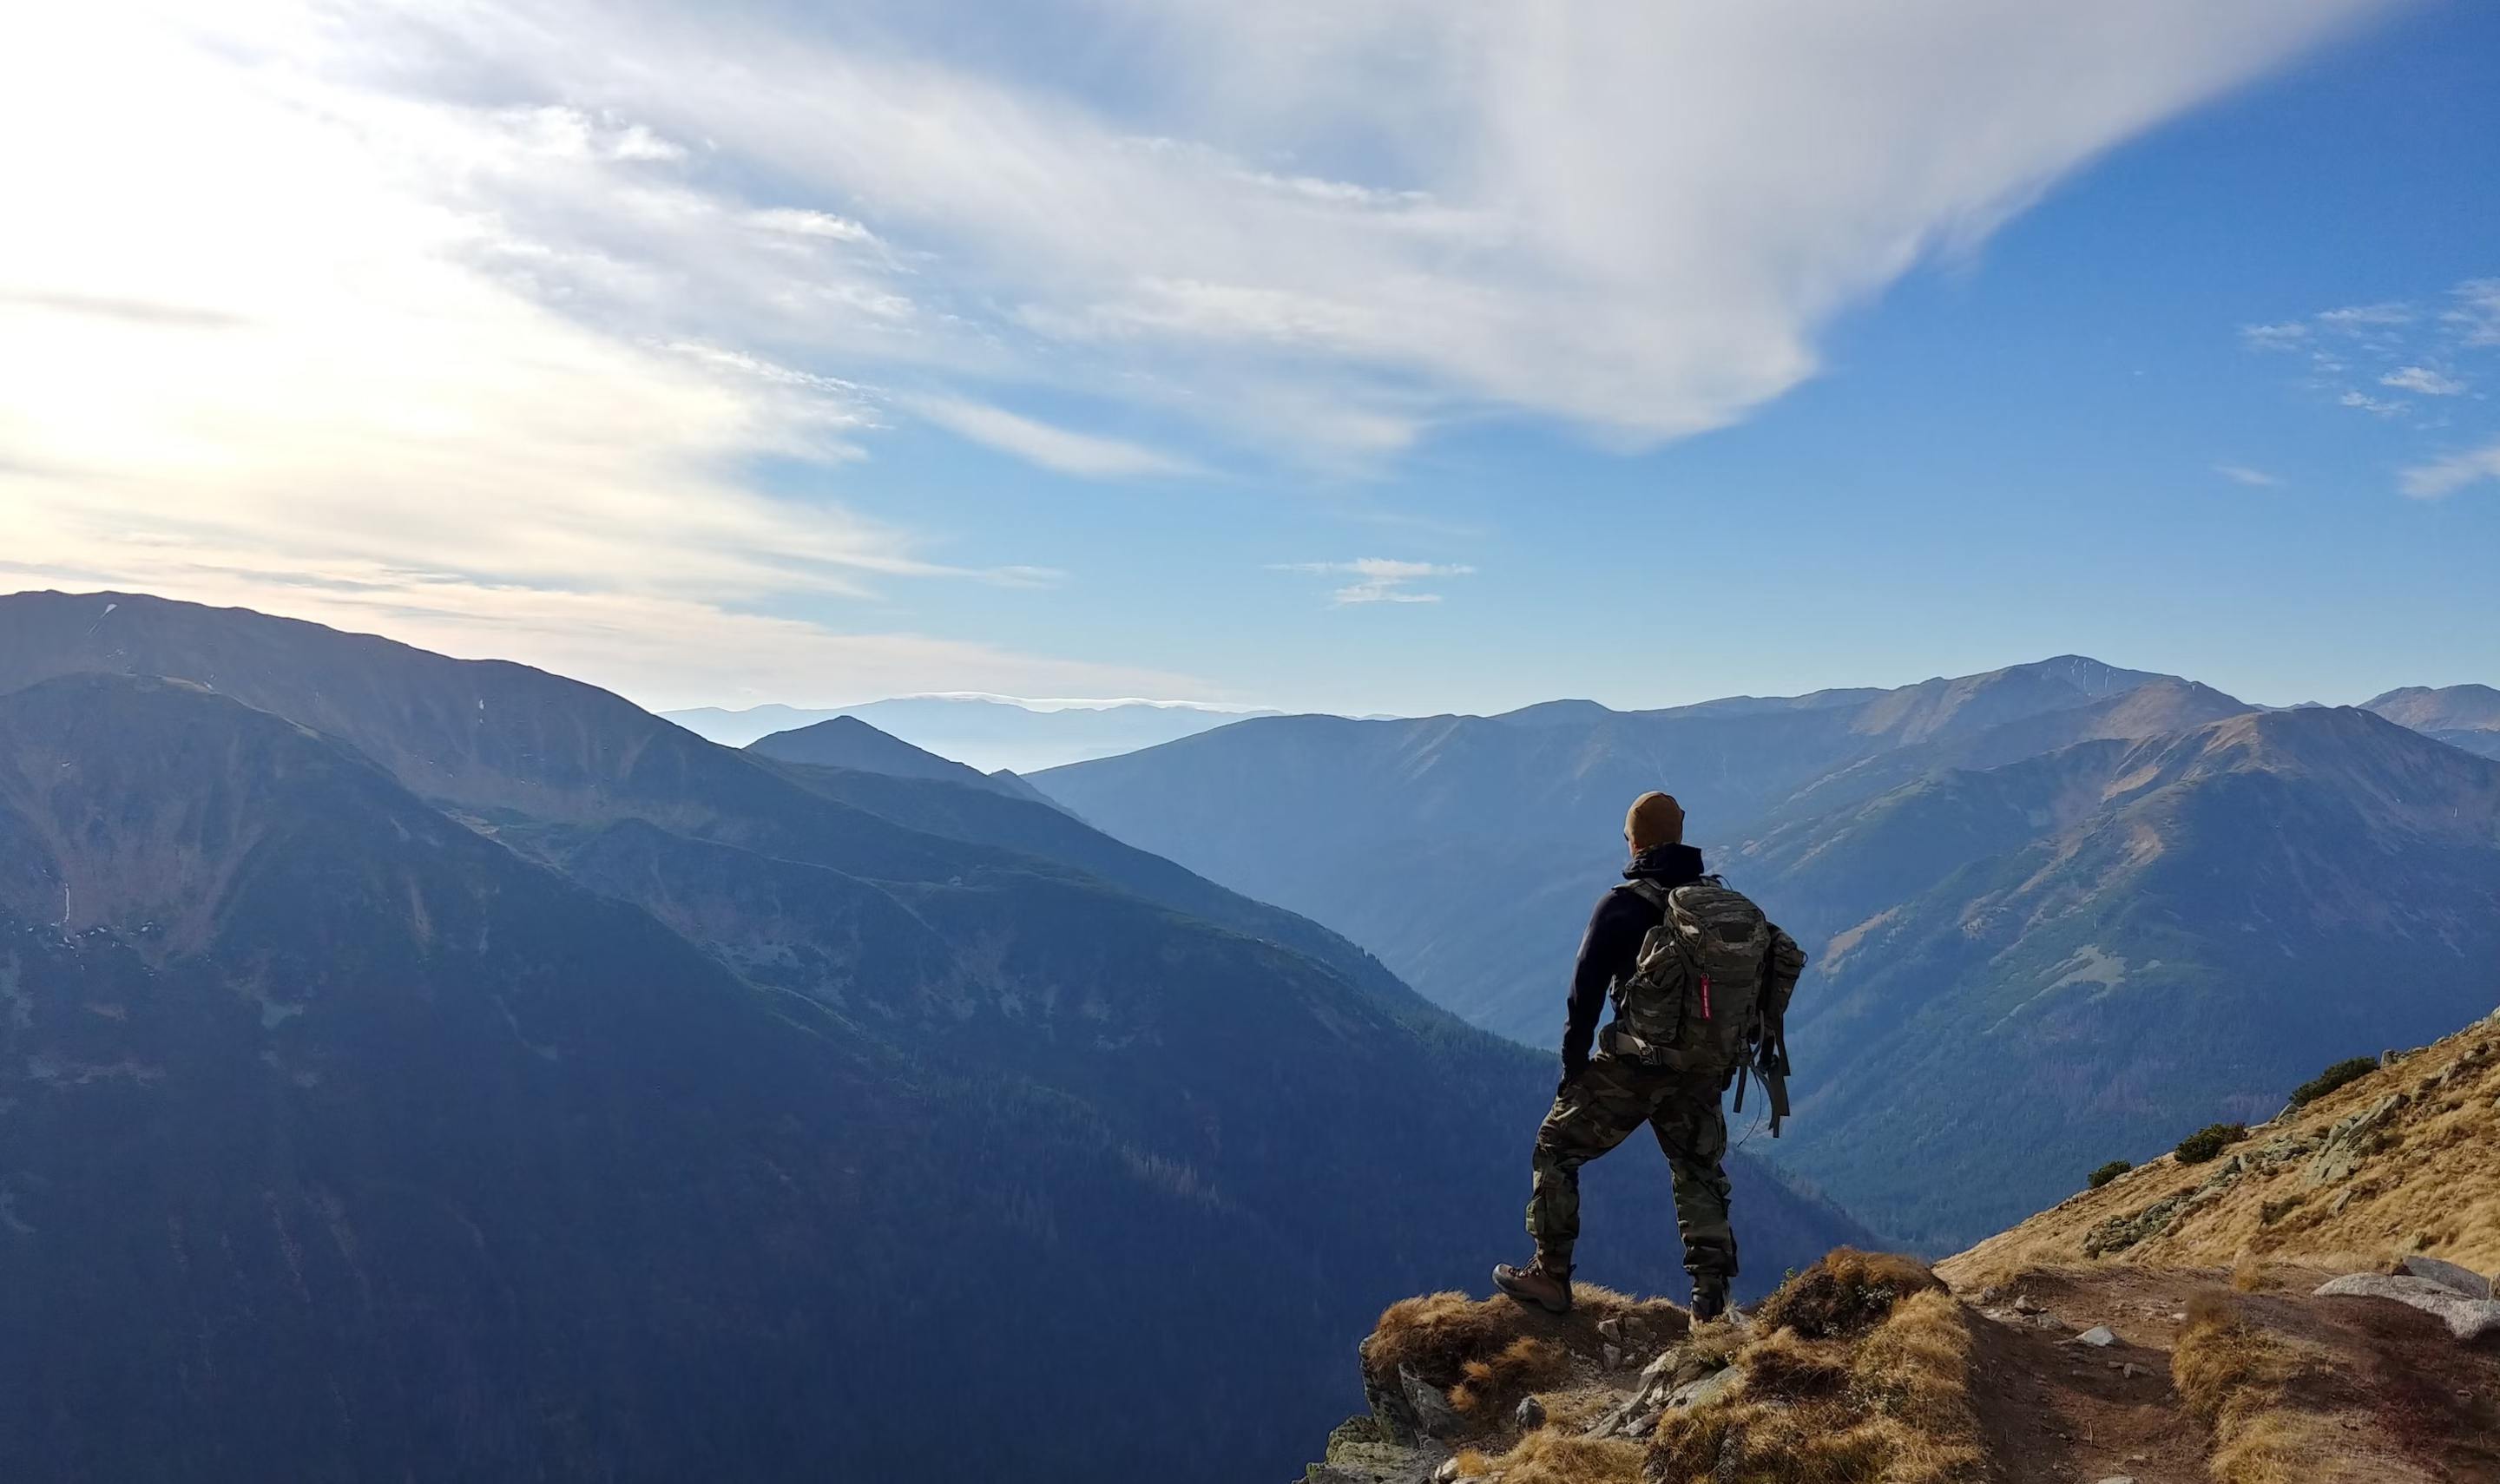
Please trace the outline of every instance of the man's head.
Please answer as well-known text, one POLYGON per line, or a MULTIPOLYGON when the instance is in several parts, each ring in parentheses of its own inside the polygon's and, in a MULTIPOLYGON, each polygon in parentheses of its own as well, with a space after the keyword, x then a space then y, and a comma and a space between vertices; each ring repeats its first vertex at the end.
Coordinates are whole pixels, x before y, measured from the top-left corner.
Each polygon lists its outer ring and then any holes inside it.
POLYGON ((1624 835, 1632 853, 1636 855, 1657 846, 1682 843, 1685 819, 1684 810, 1672 795, 1659 791, 1649 791, 1635 800, 1628 813, 1624 835))

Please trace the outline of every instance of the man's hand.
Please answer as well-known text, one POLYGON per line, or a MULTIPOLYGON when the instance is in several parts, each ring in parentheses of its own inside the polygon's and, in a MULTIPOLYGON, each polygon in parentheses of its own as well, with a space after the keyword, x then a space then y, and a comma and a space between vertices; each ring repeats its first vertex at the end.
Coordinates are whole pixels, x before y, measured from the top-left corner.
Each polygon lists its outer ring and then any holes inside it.
POLYGON ((1563 1055, 1562 1077, 1557 1086, 1556 1095, 1559 1099, 1577 1081, 1587 1068, 1588 1059, 1585 1053, 1575 1057, 1567 1052, 1563 1055))

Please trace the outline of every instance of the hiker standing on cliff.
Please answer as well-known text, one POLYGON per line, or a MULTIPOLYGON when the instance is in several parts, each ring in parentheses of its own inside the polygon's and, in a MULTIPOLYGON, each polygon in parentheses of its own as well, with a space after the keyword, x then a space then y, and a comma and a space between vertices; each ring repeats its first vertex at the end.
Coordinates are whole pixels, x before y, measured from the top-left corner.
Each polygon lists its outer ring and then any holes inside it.
POLYGON ((1513 1299, 1559 1314, 1571 1308, 1571 1259, 1579 1229, 1579 1168, 1612 1149, 1645 1122, 1653 1127, 1669 1162, 1696 1320, 1723 1314, 1739 1261, 1729 1217, 1723 1094, 1741 1069, 1760 1072, 1772 1104, 1774 1135, 1786 1109, 1782 1018, 1806 959, 1796 943, 1745 897, 1705 874, 1700 853, 1683 843, 1684 812, 1673 796, 1653 790, 1632 803, 1624 830, 1631 855, 1625 882, 1599 899, 1581 946, 1569 994, 1561 1084, 1536 1138, 1527 1226, 1537 1247, 1529 1267, 1496 1266, 1493 1280, 1513 1299), (1611 997, 1616 1013, 1600 1036, 1597 1023, 1601 1004, 1611 997))

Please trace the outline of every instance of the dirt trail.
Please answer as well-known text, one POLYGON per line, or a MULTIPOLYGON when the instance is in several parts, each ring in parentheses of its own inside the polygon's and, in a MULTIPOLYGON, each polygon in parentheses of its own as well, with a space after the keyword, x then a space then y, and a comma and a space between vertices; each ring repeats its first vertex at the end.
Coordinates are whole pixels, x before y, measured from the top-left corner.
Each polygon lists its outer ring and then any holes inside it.
MULTIPOLYGON (((2171 1355, 2197 1296, 2232 1292, 2221 1271, 2113 1267, 2029 1273, 1989 1290, 1964 1293, 1976 1333, 1974 1399, 1988 1444, 2004 1484, 2087 1484, 2116 1475, 2141 1484, 2212 1484, 2207 1463, 2211 1432, 2184 1407, 2171 1382, 2171 1355), (2107 1348, 2082 1343, 2074 1337, 2097 1324, 2117 1336, 2107 1348)), ((2253 1322, 2303 1347, 2316 1363, 2311 1373, 2286 1390, 2285 1404, 2326 1419, 2338 1438, 2337 1458, 2316 1477, 2373 1484, 2500 1484, 2500 1354, 2463 1349, 2428 1315, 2386 1302, 2310 1298, 2327 1273, 2288 1267, 2269 1273, 2268 1292, 2233 1296, 2253 1322)))

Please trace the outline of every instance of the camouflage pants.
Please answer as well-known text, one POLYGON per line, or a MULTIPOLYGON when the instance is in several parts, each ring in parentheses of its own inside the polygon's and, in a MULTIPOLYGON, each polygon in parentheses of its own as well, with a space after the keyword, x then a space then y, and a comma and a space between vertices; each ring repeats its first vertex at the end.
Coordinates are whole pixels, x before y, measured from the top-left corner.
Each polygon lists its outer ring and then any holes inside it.
POLYGON ((1737 1247, 1729 1217, 1730 1186, 1723 1167, 1727 1139, 1718 1080, 1697 1082, 1690 1074, 1666 1071, 1599 1054, 1579 1078, 1562 1089, 1539 1130, 1534 1148, 1532 1192, 1526 1222, 1542 1258, 1567 1270, 1579 1231, 1579 1168, 1613 1149, 1645 1122, 1652 1127, 1668 1160, 1687 1270, 1695 1277, 1732 1278, 1738 1272, 1737 1247))

